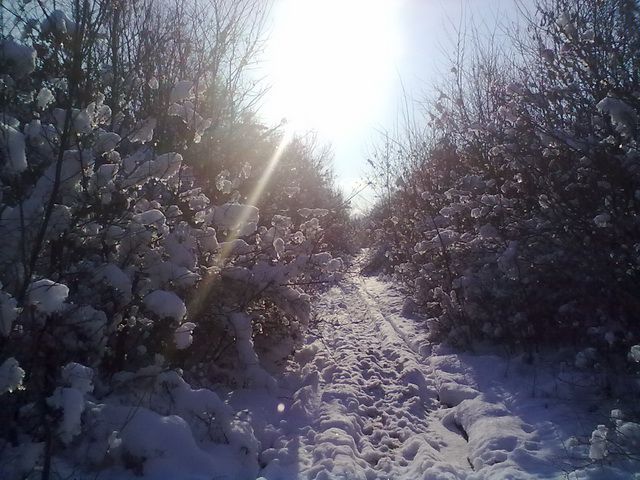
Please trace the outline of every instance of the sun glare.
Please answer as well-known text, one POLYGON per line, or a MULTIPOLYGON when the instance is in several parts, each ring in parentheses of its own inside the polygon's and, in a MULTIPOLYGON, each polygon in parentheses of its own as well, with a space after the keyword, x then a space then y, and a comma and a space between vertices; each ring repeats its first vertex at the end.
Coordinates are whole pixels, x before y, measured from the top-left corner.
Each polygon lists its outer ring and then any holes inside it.
POLYGON ((399 1, 383 0, 279 0, 275 5, 271 35, 267 48, 267 80, 272 88, 266 108, 284 117, 297 129, 313 129, 332 136, 347 135, 353 127, 375 113, 381 106, 393 78, 395 61, 399 48, 398 36, 394 19, 399 1))
MULTIPOLYGON (((282 156, 287 146, 294 136, 294 132, 292 126, 288 125, 285 129, 282 137, 276 149, 273 153, 266 168, 257 184, 247 198, 246 205, 253 206, 258 203, 282 156)), ((251 213, 251 207, 243 209, 235 222, 235 227, 231 228, 231 235, 226 238, 218 253, 218 263, 222 264, 233 255, 234 243, 239 237, 238 233, 246 223, 251 213)), ((201 280, 198 290, 193 297, 189 306, 189 310, 194 317, 205 307, 206 301, 212 285, 217 279, 215 275, 207 276, 201 280)))

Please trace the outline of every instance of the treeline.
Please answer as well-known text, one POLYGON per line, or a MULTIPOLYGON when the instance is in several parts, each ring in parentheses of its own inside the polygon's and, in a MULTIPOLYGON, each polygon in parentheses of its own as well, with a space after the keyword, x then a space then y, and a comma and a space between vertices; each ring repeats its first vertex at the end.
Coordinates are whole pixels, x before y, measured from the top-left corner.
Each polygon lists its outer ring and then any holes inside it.
POLYGON ((370 269, 381 269, 396 276, 410 288, 412 307, 427 313, 433 338, 467 346, 484 340, 531 352, 539 346, 562 345, 585 349, 578 363, 588 366, 613 362, 622 373, 636 367, 626 359, 631 347, 639 342, 640 286, 640 153, 638 149, 640 100, 640 7, 635 0, 540 0, 527 17, 523 12, 524 31, 510 33, 509 41, 501 43, 495 37, 487 39, 469 29, 461 34, 449 77, 434 98, 425 103, 426 115, 395 138, 389 137, 373 159, 380 199, 369 220, 377 239, 370 269))

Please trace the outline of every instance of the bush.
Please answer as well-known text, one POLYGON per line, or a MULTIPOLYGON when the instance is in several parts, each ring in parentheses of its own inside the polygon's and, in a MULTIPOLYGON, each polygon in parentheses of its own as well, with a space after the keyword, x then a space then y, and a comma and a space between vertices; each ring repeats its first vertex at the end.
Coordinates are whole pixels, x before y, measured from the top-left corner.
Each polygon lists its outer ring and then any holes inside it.
MULTIPOLYGON (((239 117, 237 109, 247 92, 240 80, 233 84, 214 68, 230 62, 238 79, 254 48, 250 43, 260 8, 253 2, 76 2, 55 11, 23 2, 8 5, 7 11, 15 13, 15 25, 0 40, 2 75, 0 142, 0 406, 0 477, 22 479, 40 469, 43 480, 68 470, 120 466, 137 473, 160 468, 167 459, 198 459, 194 465, 211 475, 219 467, 201 450, 206 443, 227 444, 230 458, 240 458, 241 476, 256 478, 258 444, 252 431, 213 390, 193 389, 223 381, 230 387, 274 388, 276 382, 265 369, 257 351, 274 354, 256 347, 265 336, 278 341, 271 349, 289 355, 310 319, 308 284, 331 281, 341 268, 341 261, 323 250, 322 217, 330 213, 316 205, 296 206, 279 195, 269 199, 274 205, 262 219, 258 207, 243 202, 242 182, 254 182, 249 164, 231 173, 213 169, 206 179, 198 175, 198 144, 221 138, 218 122, 234 125, 239 117), (206 25, 225 29, 231 38, 198 45, 206 25), (180 440, 174 445, 158 445, 158 438, 170 436, 180 440)), ((291 159, 312 169, 311 156, 303 158, 292 150, 291 159)), ((315 190, 332 191, 329 179, 315 190)), ((340 204, 328 202, 340 214, 340 204)))
MULTIPOLYGON (((387 250, 388 266, 411 287, 417 302, 430 314, 433 337, 467 345, 473 339, 485 339, 521 348, 555 344, 589 345, 624 356, 640 332, 635 318, 639 311, 635 293, 638 283, 638 166, 638 54, 640 46, 638 4, 632 1, 559 1, 540 2, 528 29, 528 38, 514 38, 510 49, 479 45, 470 61, 452 66, 452 80, 432 102, 426 135, 411 129, 395 151, 381 148, 381 159, 396 165, 396 182, 385 182, 390 207, 373 219, 383 248, 387 250)), ((380 159, 374 164, 385 167, 380 159)))

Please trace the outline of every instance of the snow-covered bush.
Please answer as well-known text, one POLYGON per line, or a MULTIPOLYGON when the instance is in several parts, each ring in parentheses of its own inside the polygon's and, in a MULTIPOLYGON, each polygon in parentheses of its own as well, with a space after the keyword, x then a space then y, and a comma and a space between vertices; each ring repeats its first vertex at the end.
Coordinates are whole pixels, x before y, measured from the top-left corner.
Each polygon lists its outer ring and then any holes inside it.
POLYGON ((381 271, 401 281, 424 316, 433 340, 466 346, 489 341, 509 351, 525 351, 532 360, 534 351, 561 347, 583 375, 598 379, 590 394, 600 395, 599 406, 615 408, 612 418, 599 420, 588 437, 581 437, 571 455, 582 466, 638 459, 638 412, 634 403, 638 396, 639 318, 640 239, 640 179, 638 143, 640 136, 640 7, 637 1, 538 0, 524 36, 517 36, 507 45, 476 43, 465 49, 437 97, 430 99, 422 132, 413 125, 401 137, 385 142, 372 159, 380 200, 370 216, 370 231, 376 238, 371 271, 381 271))
MULTIPOLYGON (((221 78, 202 73, 210 64, 191 64, 213 53, 205 48, 185 51, 168 58, 148 43, 152 35, 166 36, 165 48, 184 46, 171 29, 190 27, 174 20, 170 3, 148 1, 146 15, 130 16, 126 2, 88 2, 49 12, 44 5, 16 4, 16 32, 22 34, 20 41, 2 33, 0 111, 0 412, 0 478, 18 479, 40 471, 45 479, 74 468, 127 468, 135 474, 158 471, 209 476, 225 471, 235 478, 256 478, 258 445, 248 424, 240 420, 214 389, 218 381, 229 387, 276 387, 266 365, 291 352, 309 321, 310 303, 304 287, 339 276, 341 261, 323 250, 322 218, 330 212, 313 204, 291 211, 288 205, 277 205, 265 216, 239 189, 252 175, 248 167, 230 181, 228 172, 215 172, 220 195, 210 199, 211 185, 197 174, 193 159, 197 145, 214 127, 210 115, 223 105, 211 103, 221 78), (228 465, 218 465, 207 451, 226 451, 228 465), (127 51, 137 41, 138 51, 127 51)), ((233 29, 251 25, 231 15, 233 29)), ((258 7, 235 11, 252 19, 258 7)), ((237 43, 247 39, 237 30, 237 43)), ((240 8, 233 1, 226 8, 240 8)))
POLYGON ((589 458, 594 461, 601 461, 608 457, 610 459, 632 459, 637 460, 640 456, 640 423, 636 411, 630 415, 619 409, 613 409, 610 415, 610 426, 600 425, 593 431, 590 441, 589 458))
POLYGON ((405 282, 428 316, 433 337, 461 344, 483 339, 530 349, 543 344, 581 345, 598 349, 612 366, 619 364, 638 335, 636 289, 639 271, 637 210, 640 199, 640 179, 637 167, 640 104, 637 72, 640 47, 637 1, 587 3, 586 1, 540 1, 537 15, 528 28, 529 39, 519 38, 508 47, 509 55, 500 55, 500 46, 477 44, 466 62, 452 66, 452 79, 431 102, 424 133, 409 129, 406 136, 381 149, 373 160, 382 197, 371 218, 373 231, 378 237, 377 249, 386 257, 385 268, 405 282))

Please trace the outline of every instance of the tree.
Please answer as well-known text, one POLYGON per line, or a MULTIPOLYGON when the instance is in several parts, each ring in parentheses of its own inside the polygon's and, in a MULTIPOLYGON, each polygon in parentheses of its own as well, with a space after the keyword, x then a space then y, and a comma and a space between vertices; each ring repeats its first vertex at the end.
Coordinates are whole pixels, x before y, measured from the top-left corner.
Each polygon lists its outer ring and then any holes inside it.
POLYGON ((235 417, 231 408, 212 390, 191 388, 223 380, 229 385, 274 388, 274 380, 260 363, 260 344, 266 336, 292 348, 309 319, 311 305, 301 285, 331 279, 342 263, 320 250, 321 225, 316 210, 300 221, 274 214, 267 225, 261 225, 258 207, 238 202, 239 198, 208 198, 209 184, 198 180, 192 155, 205 132, 209 139, 224 124, 234 125, 250 103, 242 73, 256 47, 260 2, 128 2, 79 0, 66 3, 7 3, 0 7, 14 22, 0 40, 2 75, 0 138, 0 322, 0 476, 10 479, 36 475, 46 480, 73 468, 102 470, 108 463, 139 473, 171 457, 184 466, 185 458, 199 458, 200 475, 213 475, 218 467, 201 448, 206 444, 225 444, 230 457, 242 459, 242 476, 256 478, 258 444, 248 424, 235 417), (155 428, 185 441, 174 449, 159 444, 155 428), (162 419, 172 414, 181 420, 168 422, 162 419), (193 448, 187 456, 181 448, 193 448))
POLYGON ((638 281, 635 249, 638 181, 633 160, 637 154, 637 46, 638 4, 632 1, 551 1, 538 3, 537 16, 530 18, 528 37, 514 37, 506 57, 494 46, 474 50, 471 57, 452 66, 452 80, 432 102, 424 141, 400 141, 398 150, 405 166, 392 194, 397 214, 381 222, 381 236, 393 245, 389 258, 394 269, 415 288, 417 300, 431 312, 433 332, 454 342, 483 337, 521 346, 554 342, 596 345, 603 351, 615 350, 625 355, 638 332, 634 320, 639 307, 633 296, 638 281), (388 220, 401 227, 384 227, 388 220))

